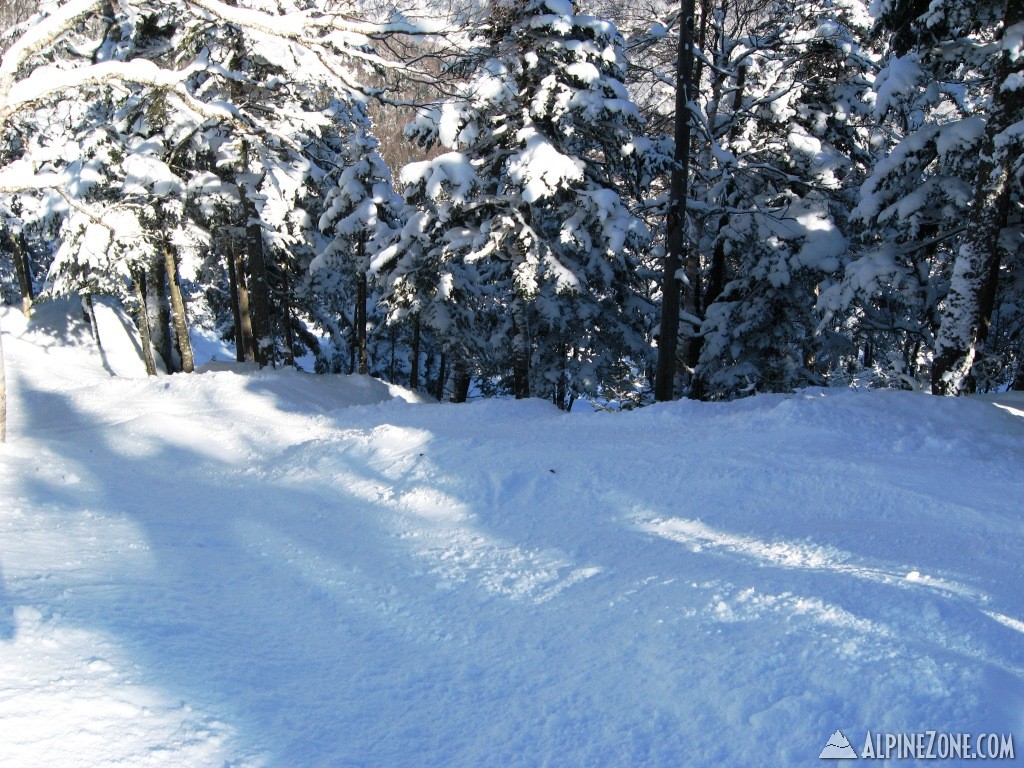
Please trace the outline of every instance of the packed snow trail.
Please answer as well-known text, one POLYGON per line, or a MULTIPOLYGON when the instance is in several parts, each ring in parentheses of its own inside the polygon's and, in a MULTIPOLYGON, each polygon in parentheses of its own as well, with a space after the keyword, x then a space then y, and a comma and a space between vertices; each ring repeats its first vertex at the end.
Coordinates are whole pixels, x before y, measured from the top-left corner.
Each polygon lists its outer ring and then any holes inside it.
POLYGON ((372 379, 236 369, 149 379, 130 375, 132 347, 108 342, 106 361, 98 360, 83 328, 43 305, 29 326, 15 311, 1 309, 11 397, 9 441, 0 454, 0 764, 16 766, 668 766, 811 765, 837 728, 860 750, 866 731, 1012 732, 1024 750, 1024 402, 951 400, 894 392, 809 392, 722 404, 673 403, 624 414, 564 414, 541 402, 486 401, 463 406, 430 404, 372 379))

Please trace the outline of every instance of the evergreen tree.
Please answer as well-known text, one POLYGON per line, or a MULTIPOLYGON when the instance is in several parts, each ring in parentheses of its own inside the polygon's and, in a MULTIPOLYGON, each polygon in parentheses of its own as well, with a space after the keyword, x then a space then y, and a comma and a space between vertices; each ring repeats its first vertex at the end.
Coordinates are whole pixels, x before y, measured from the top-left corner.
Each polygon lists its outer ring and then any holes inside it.
MULTIPOLYGON (((295 275, 304 273, 314 254, 317 199, 310 199, 323 168, 311 161, 312 149, 344 129, 348 116, 331 110, 334 101, 350 99, 361 88, 352 70, 352 60, 373 59, 368 38, 354 30, 360 26, 334 13, 317 13, 252 2, 248 7, 178 0, 149 3, 47 5, 16 40, 0 68, 0 111, 11 124, 25 126, 6 146, 5 157, 28 166, 33 174, 55 172, 64 202, 51 210, 63 228, 53 274, 55 289, 111 291, 145 305, 155 345, 166 348, 161 330, 173 320, 180 348, 184 343, 184 300, 175 287, 183 247, 203 262, 202 274, 231 284, 229 293, 236 339, 260 364, 291 356, 294 332, 302 327, 295 315, 295 275), (101 230, 112 234, 112 248, 97 247, 101 230), (54 151, 54 126, 64 133, 64 149, 54 151), (42 124, 50 124, 49 139, 40 140, 42 124), (293 11, 285 22, 281 11, 293 11)), ((31 192, 14 196, 8 210, 33 208, 31 192)), ((388 35, 387 25, 367 26, 388 35)))
MULTIPOLYGON (((1020 135, 1016 127, 1024 116, 1024 96, 1019 85, 1024 69, 1024 58, 1020 56, 1024 6, 1020 0, 994 0, 979 3, 949 2, 929 7, 909 0, 890 0, 879 4, 882 28, 888 30, 895 55, 907 54, 907 68, 913 75, 907 88, 894 83, 898 96, 921 99, 921 91, 932 107, 907 135, 911 150, 896 157, 917 155, 932 179, 943 179, 942 160, 958 153, 974 161, 953 165, 953 183, 946 182, 961 210, 969 204, 966 228, 945 237, 954 256, 935 337, 931 376, 932 391, 937 394, 964 394, 982 386, 1011 383, 1020 359, 1019 263, 1020 245, 1015 224, 1020 218, 1019 205, 1013 202, 1020 189, 1020 135), (1001 345, 993 327, 1005 334, 1001 345)), ((944 195, 922 186, 907 197, 931 195, 944 195)))
POLYGON ((749 7, 745 13, 712 13, 709 18, 703 96, 700 100, 690 223, 691 252, 687 267, 689 336, 685 363, 692 372, 690 397, 726 398, 757 391, 787 391, 810 384, 822 384, 835 355, 831 337, 819 333, 818 294, 838 272, 848 245, 848 218, 857 186, 871 158, 866 151, 871 133, 861 125, 868 112, 873 63, 858 43, 869 23, 863 4, 856 2, 817 4, 783 1, 749 7))
POLYGON ((637 180, 641 163, 640 118, 624 87, 621 40, 611 23, 575 14, 567 2, 550 1, 494 6, 486 41, 459 96, 423 113, 410 134, 425 144, 439 143, 453 151, 404 170, 408 202, 418 205, 422 215, 398 237, 401 245, 394 251, 398 266, 390 278, 389 302, 402 304, 401 292, 420 293, 420 280, 431 284, 418 309, 421 321, 430 322, 456 365, 472 366, 477 373, 511 374, 507 388, 518 397, 538 395, 568 406, 572 392, 597 392, 604 372, 625 356, 643 360, 648 351, 641 327, 651 307, 638 297, 635 255, 650 236, 615 190, 637 180))
POLYGON ((312 263, 310 269, 328 304, 340 315, 349 310, 354 336, 350 341, 352 350, 358 358, 358 373, 369 373, 368 313, 378 305, 376 291, 371 293, 370 264, 372 257, 397 224, 401 204, 392 187, 391 173, 378 152, 378 142, 369 132, 369 120, 359 103, 351 111, 352 119, 351 132, 337 158, 338 171, 331 174, 330 187, 323 204, 324 210, 319 220, 319 229, 333 237, 312 263))

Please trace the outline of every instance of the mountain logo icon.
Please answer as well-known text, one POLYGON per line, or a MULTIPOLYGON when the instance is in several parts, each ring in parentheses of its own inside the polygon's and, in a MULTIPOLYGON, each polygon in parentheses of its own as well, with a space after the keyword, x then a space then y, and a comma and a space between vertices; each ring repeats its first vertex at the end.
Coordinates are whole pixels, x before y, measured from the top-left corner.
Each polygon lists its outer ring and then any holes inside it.
POLYGON ((848 740, 840 730, 836 730, 830 737, 828 742, 819 755, 819 759, 857 759, 858 756, 848 740))

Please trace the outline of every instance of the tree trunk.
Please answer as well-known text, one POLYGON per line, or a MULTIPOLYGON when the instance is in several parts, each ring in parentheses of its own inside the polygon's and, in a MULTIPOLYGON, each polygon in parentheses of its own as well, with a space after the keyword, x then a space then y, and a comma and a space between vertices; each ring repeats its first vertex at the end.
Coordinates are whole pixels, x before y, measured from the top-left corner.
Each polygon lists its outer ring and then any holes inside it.
POLYGON ((988 315, 983 307, 985 287, 999 267, 999 248, 998 244, 1000 209, 1009 202, 1010 182, 1008 165, 998 167, 983 159, 981 165, 993 171, 991 178, 980 182, 971 217, 971 226, 955 260, 952 280, 936 343, 932 372, 932 393, 939 395, 961 395, 973 392, 975 385, 972 369, 979 348, 986 335, 991 316, 992 302, 988 302, 988 315))
POLYGON ((287 265, 282 265, 281 274, 282 287, 281 294, 286 349, 285 350, 284 365, 295 367, 294 349, 295 339, 292 324, 293 320, 292 315, 292 307, 290 301, 290 284, 288 278, 287 265))
POLYGON ((390 359, 388 379, 391 383, 396 381, 396 368, 397 360, 396 355, 398 336, 398 329, 392 325, 389 332, 390 346, 390 359))
POLYGON ((452 403, 465 403, 468 398, 468 393, 471 382, 471 376, 468 371, 464 362, 457 360, 453 367, 453 391, 451 399, 452 403))
POLYGON ((172 374, 176 369, 176 363, 173 357, 170 333, 170 310, 165 282, 166 276, 166 268, 163 255, 161 253, 154 256, 145 272, 145 298, 149 329, 153 346, 163 359, 167 372, 172 374))
POLYGON ((553 388, 553 402, 559 409, 568 411, 569 407, 567 404, 570 398, 568 388, 568 373, 565 366, 565 360, 567 356, 566 346, 562 341, 558 345, 559 358, 562 368, 559 372, 557 379, 553 388))
POLYGON ((7 396, 6 393, 6 378, 2 339, 2 328, 0 328, 0 443, 4 443, 6 439, 7 396))
POLYGON ((659 401, 668 401, 674 398, 679 328, 680 288, 678 273, 684 261, 683 256, 685 243, 686 201, 688 184, 691 129, 691 118, 689 104, 695 94, 693 79, 694 59, 693 50, 694 0, 682 0, 679 41, 677 55, 675 109, 675 164, 672 170, 667 222, 667 244, 662 281, 662 305, 655 384, 655 398, 659 401))
POLYGON ((132 269, 132 280, 135 284, 136 298, 138 303, 137 314, 137 319, 147 375, 156 377, 157 373, 153 351, 145 293, 143 287, 145 278, 143 270, 138 269, 132 269))
POLYGON ((88 325, 91 335, 102 353, 102 343, 100 337, 91 294, 87 293, 81 296, 81 301, 83 312, 83 317, 88 325))
MULTIPOLYGON (((719 237, 715 244, 705 294, 705 304, 702 310, 701 317, 705 317, 708 309, 717 299, 724 287, 725 281, 725 260, 724 241, 719 237)), ((688 353, 688 361, 690 366, 694 371, 688 395, 690 399, 702 400, 706 397, 704 382, 696 371, 704 347, 704 335, 700 334, 691 338, 688 353)))
POLYGON ((10 234, 12 254, 22 299, 22 308, 24 315, 29 316, 35 298, 33 286, 30 262, 28 256, 24 233, 12 234, 10 234))
POLYGON ((252 317, 250 309, 249 296, 243 258, 241 252, 234 254, 235 260, 235 273, 238 291, 237 296, 239 309, 241 333, 241 345, 244 361, 255 362, 255 345, 253 336, 252 317))
POLYGON ((175 250, 169 241, 165 240, 163 244, 164 261, 172 309, 172 323, 181 359, 181 370, 186 373, 192 373, 194 369, 194 358, 188 330, 184 303, 178 278, 175 250))
MULTIPOLYGON (((979 349, 984 349, 988 340, 997 293, 1001 260, 997 257, 990 260, 990 268, 979 294, 979 315, 980 321, 977 334, 977 345, 979 349)), ((1000 215, 996 231, 1000 231, 1007 225, 1010 206, 1010 194, 1005 194, 1001 200, 999 212, 1000 215)))
POLYGON ((513 394, 516 399, 530 398, 530 383, 529 379, 530 369, 530 344, 525 309, 522 299, 517 297, 513 301, 512 305, 513 323, 512 357, 513 367, 513 394))
MULTIPOLYGON (((242 196, 242 206, 245 224, 249 279, 248 283, 251 326, 254 339, 253 351, 255 360, 261 368, 268 364, 268 352, 273 343, 271 327, 271 308, 268 272, 262 229, 255 206, 251 198, 257 192, 256 185, 251 182, 247 185, 243 185, 242 196)), ((243 174, 248 170, 248 143, 242 141, 242 156, 243 174)))
POLYGON ((243 336, 239 294, 238 267, 235 254, 235 246, 233 238, 228 240, 227 262, 229 283, 230 301, 232 313, 234 332, 234 340, 236 348, 236 361, 242 364, 246 359, 246 349, 243 336))
POLYGON ((246 216, 248 223, 246 228, 247 258, 249 273, 248 287, 249 291, 249 310, 253 343, 253 356, 260 368, 268 364, 268 351, 272 343, 270 323, 270 309, 269 286, 261 226, 255 219, 256 214, 254 205, 246 198, 246 216))
MULTIPOLYGON (((990 114, 979 164, 974 203, 967 232, 955 261, 950 289, 936 342, 932 371, 932 393, 939 395, 962 395, 974 391, 975 382, 971 372, 980 344, 986 336, 994 300, 994 287, 991 301, 986 302, 986 287, 998 272, 1000 259, 999 234, 1010 199, 1012 158, 996 146, 996 137, 1020 119, 1024 106, 1024 90, 1019 88, 1005 89, 1001 87, 1014 74, 1019 75, 1024 68, 1024 56, 1012 61, 1008 50, 1002 50, 996 68, 990 114)), ((1006 29, 1024 20, 1024 0, 1008 0, 1004 16, 1006 29)))
POLYGON ((440 356, 438 376, 434 394, 436 399, 439 401, 443 400, 444 394, 444 386, 447 373, 447 357, 445 353, 441 352, 440 356))
POLYGON ((419 314, 413 315, 412 343, 410 384, 410 389, 415 391, 418 387, 419 374, 420 340, 421 336, 419 314))
POLYGON ((368 372, 367 331, 367 315, 366 311, 367 293, 367 280, 365 272, 361 272, 358 279, 356 307, 356 326, 359 366, 359 373, 365 376, 368 372))

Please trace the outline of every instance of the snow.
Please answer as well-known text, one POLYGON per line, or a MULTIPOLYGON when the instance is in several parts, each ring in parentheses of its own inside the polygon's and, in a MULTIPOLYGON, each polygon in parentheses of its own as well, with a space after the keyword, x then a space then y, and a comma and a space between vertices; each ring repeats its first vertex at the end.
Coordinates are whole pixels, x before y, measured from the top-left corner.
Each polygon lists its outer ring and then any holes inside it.
POLYGON ((573 12, 572 4, 567 0, 544 0, 544 4, 547 8, 549 10, 556 14, 563 16, 571 16, 573 12))
POLYGON ((808 391, 721 404, 677 402, 624 413, 562 413, 544 402, 490 400, 462 406, 432 403, 367 377, 317 376, 216 363, 196 374, 144 378, 134 338, 115 306, 99 305, 106 366, 69 305, 43 303, 29 323, 12 308, 0 308, 10 396, 8 442, 0 448, 0 738, 4 763, 22 766, 648 766, 811 765, 828 744, 861 746, 865 732, 997 732, 1024 735, 1024 402, 1019 394, 955 399, 888 391, 808 391))
POLYGON ((50 6, 51 13, 46 17, 38 20, 13 42, 0 61, 0 108, 7 97, 18 70, 30 56, 47 48, 60 33, 74 21, 90 13, 99 4, 97 0, 70 0, 59 7, 50 6))
POLYGON ((78 88, 116 83, 131 83, 165 90, 174 94, 187 110, 204 119, 231 119, 234 114, 233 107, 224 103, 205 103, 191 96, 184 87, 185 80, 192 74, 190 67, 180 71, 163 69, 152 62, 144 59, 135 59, 127 62, 108 61, 72 69, 65 69, 55 66, 41 66, 33 70, 30 76, 9 86, 6 92, 0 92, 0 116, 5 117, 38 101, 78 88))
POLYGON ((448 152, 433 159, 408 164, 401 169, 400 180, 403 185, 423 184, 428 198, 436 199, 446 190, 456 202, 468 199, 473 187, 479 182, 472 164, 465 154, 458 152, 448 152))
POLYGON ((925 77, 924 73, 915 55, 910 55, 891 58, 876 79, 876 93, 875 112, 876 116, 885 115, 889 110, 897 108, 899 104, 907 100, 920 89, 925 77))
POLYGON ((585 164, 577 158, 562 154, 537 128, 531 121, 517 133, 517 140, 523 148, 510 157, 507 164, 508 176, 512 182, 523 187, 522 198, 527 203, 534 203, 546 197, 554 195, 566 186, 583 181, 585 164))

